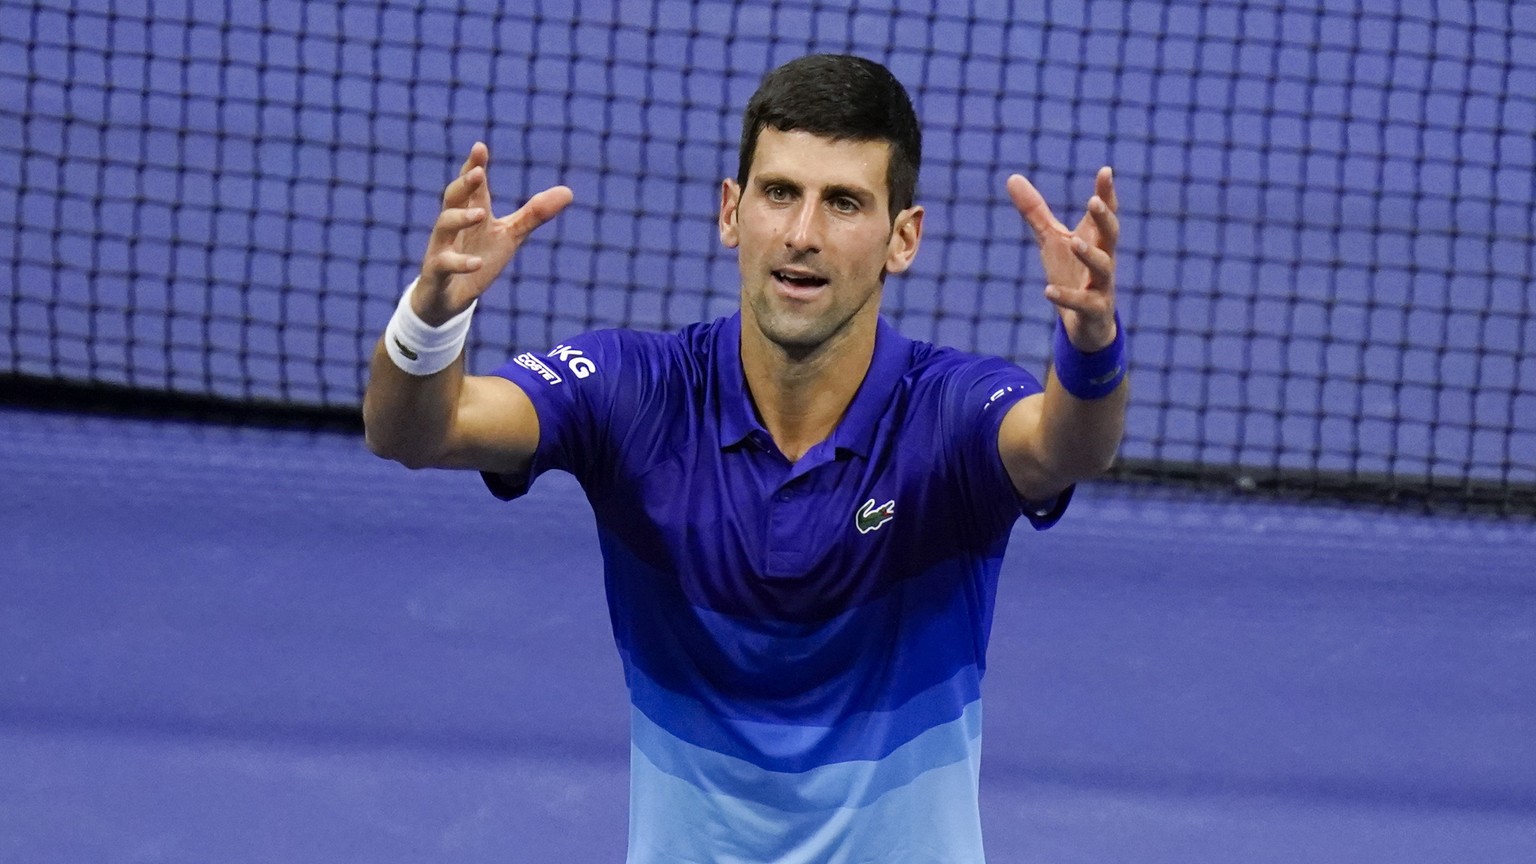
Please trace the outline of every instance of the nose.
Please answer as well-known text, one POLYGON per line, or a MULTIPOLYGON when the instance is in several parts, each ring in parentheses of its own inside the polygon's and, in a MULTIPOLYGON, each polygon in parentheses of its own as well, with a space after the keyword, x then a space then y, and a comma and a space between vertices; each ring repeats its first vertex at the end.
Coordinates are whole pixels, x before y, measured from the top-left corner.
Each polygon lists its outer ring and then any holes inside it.
POLYGON ((785 244, 787 248, 799 254, 805 254, 820 251, 821 212, 815 201, 807 197, 791 215, 785 235, 785 244))

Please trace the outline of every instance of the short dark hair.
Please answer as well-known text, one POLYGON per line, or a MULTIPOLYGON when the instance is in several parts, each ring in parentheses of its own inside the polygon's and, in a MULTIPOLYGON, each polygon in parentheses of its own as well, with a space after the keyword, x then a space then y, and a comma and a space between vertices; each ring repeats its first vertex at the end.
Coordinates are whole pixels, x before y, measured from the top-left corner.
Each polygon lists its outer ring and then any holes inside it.
POLYGON ((744 114, 737 177, 738 184, 746 185, 760 132, 768 126, 783 132, 802 131, 836 140, 885 141, 891 149, 886 181, 892 219, 914 201, 921 154, 921 132, 908 92, 892 73, 879 63, 851 55, 816 54, 792 60, 767 74, 750 100, 744 114))

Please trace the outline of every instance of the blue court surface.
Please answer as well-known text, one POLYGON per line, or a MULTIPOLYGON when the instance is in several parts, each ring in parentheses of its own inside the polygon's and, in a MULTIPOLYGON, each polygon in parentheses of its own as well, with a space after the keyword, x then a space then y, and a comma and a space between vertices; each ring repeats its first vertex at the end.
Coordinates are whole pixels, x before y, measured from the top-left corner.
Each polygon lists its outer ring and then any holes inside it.
MULTIPOLYGON (((473 474, 409 471, 371 456, 356 437, 0 410, 0 861, 36 864, 144 862, 621 862, 626 832, 627 704, 607 625, 591 512, 572 480, 555 474, 515 504, 495 502, 473 474)), ((1190 493, 1087 486, 1056 530, 1018 529, 1004 573, 986 683, 983 808, 991 862, 1528 862, 1536 860, 1536 534, 1531 525, 1199 497, 1190 493)))

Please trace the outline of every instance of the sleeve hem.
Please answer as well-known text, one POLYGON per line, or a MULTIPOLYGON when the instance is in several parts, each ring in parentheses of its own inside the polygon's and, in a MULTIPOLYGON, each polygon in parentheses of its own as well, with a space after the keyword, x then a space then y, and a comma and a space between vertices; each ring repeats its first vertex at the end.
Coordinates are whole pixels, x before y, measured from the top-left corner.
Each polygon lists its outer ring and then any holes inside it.
POLYGON ((1047 502, 1031 502, 1022 498, 1018 499, 1023 514, 1037 531, 1045 530, 1055 525, 1063 516, 1073 496, 1076 487, 1075 483, 1056 495, 1053 499, 1047 502))
POLYGON ((529 491, 532 481, 531 471, 520 475, 501 474, 481 471, 480 475, 487 488, 493 496, 502 501, 511 501, 521 497, 529 491))

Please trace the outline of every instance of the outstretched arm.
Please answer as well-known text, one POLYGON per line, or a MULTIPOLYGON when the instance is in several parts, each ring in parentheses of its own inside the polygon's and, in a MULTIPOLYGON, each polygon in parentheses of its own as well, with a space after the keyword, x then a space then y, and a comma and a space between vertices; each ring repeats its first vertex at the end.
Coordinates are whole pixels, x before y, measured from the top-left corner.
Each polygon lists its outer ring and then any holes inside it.
POLYGON ((1110 167, 1100 168, 1084 217, 1070 230, 1056 218, 1040 193, 1020 174, 1009 177, 1007 187, 1011 199, 1035 235, 1048 283, 1044 292, 1059 314, 1062 335, 1043 393, 1018 401, 1005 418, 999 433, 999 450, 1017 492, 1028 501, 1047 501, 1074 483, 1101 474, 1113 461, 1123 435, 1128 392, 1123 370, 1123 339, 1115 312, 1115 250, 1119 235, 1118 206, 1110 167), (1077 373, 1086 368, 1093 373, 1077 381, 1077 373), (1071 387, 1063 386, 1062 375, 1068 376, 1071 387))
POLYGON ((443 206, 431 233, 421 272, 396 318, 411 323, 403 332, 393 324, 374 349, 363 409, 367 443, 375 453, 413 467, 470 468, 511 474, 525 469, 538 443, 538 421, 532 405, 519 387, 500 377, 465 375, 462 355, 445 368, 423 374, 423 369, 405 370, 391 355, 391 348, 408 365, 419 356, 418 345, 407 344, 416 333, 429 342, 439 330, 467 324, 463 316, 499 275, 531 232, 558 214, 574 198, 570 189, 558 185, 537 194, 521 208, 497 219, 493 214, 486 172, 488 149, 477 141, 456 178, 444 189, 443 206))

